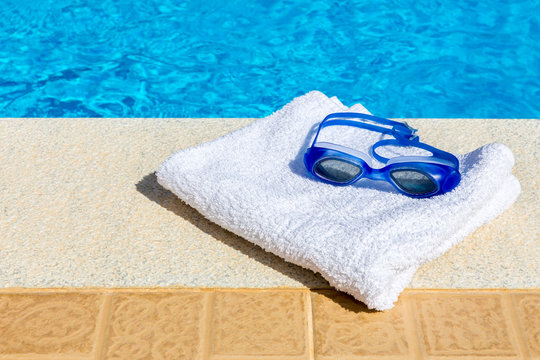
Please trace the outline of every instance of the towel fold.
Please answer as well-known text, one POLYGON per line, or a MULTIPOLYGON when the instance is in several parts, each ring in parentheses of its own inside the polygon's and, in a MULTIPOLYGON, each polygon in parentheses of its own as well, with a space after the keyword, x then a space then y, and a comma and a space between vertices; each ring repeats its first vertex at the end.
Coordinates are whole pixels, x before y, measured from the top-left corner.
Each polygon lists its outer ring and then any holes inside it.
MULTIPOLYGON (((514 161, 512 153, 506 146, 496 143, 485 145, 467 154, 458 155, 462 180, 458 187, 446 194, 424 199, 409 198, 400 194, 385 182, 363 179, 351 186, 339 187, 318 181, 304 167, 303 154, 311 142, 320 121, 329 113, 345 111, 369 112, 359 104, 348 109, 335 98, 329 98, 316 90, 295 99, 280 110, 247 126, 212 141, 176 152, 160 166, 156 174, 159 183, 212 221, 232 232, 293 263, 320 273, 333 287, 350 294, 372 309, 383 310, 391 308, 420 265, 442 254, 478 227, 495 217, 511 205, 520 193, 520 184, 511 172, 514 161)), ((357 128, 337 126, 326 128, 319 141, 330 141, 364 151, 381 138, 381 134, 357 128)), ((373 166, 384 166, 375 160, 373 166)))

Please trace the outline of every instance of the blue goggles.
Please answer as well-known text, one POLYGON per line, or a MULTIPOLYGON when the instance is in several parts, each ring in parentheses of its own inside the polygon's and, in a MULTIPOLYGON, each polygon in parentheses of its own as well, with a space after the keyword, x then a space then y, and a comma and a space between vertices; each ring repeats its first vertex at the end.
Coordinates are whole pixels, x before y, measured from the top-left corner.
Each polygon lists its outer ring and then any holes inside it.
POLYGON ((320 124, 316 135, 311 146, 307 150, 304 156, 304 163, 309 172, 321 180, 336 185, 350 185, 363 178, 389 182, 401 193, 408 196, 418 198, 428 197, 445 193, 455 188, 460 183, 459 162, 454 155, 431 146, 420 142, 415 129, 411 128, 408 124, 361 113, 331 113, 320 124), (347 125, 391 135, 395 138, 380 140, 370 147, 370 156, 386 165, 379 169, 370 167, 371 157, 364 153, 348 147, 327 142, 316 142, 322 128, 335 125, 347 125), (415 147, 429 151, 432 156, 399 156, 390 159, 377 154, 376 149, 384 146, 415 147), (385 125, 390 127, 378 126, 385 125))

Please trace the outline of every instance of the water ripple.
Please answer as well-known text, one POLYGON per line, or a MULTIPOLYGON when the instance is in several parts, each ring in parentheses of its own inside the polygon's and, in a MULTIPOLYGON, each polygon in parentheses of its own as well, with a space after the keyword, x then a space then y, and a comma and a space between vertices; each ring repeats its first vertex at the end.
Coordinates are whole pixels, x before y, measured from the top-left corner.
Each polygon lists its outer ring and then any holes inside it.
POLYGON ((202 2, 180 2, 172 0, 2 0, 0 6, 0 116, 67 117, 259 117, 267 115, 294 97, 314 89, 337 96, 347 104, 361 102, 374 113, 390 117, 455 117, 540 118, 540 3, 531 0, 471 1, 428 0, 358 1, 288 0, 270 1, 209 0, 202 2))

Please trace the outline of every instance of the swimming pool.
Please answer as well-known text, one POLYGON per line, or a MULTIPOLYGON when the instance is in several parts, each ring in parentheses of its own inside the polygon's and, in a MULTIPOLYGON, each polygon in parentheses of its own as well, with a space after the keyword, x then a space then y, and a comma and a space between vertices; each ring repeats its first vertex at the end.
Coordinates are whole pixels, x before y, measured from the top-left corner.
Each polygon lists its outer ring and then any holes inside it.
POLYGON ((296 97, 311 90, 319 90, 330 96, 336 95, 347 105, 360 102, 377 115, 389 117, 540 118, 540 6, 538 1, 437 0, 347 1, 295 0, 271 1, 208 0, 202 1, 138 0, 1 0, 0 10, 0 117, 263 117, 296 97))

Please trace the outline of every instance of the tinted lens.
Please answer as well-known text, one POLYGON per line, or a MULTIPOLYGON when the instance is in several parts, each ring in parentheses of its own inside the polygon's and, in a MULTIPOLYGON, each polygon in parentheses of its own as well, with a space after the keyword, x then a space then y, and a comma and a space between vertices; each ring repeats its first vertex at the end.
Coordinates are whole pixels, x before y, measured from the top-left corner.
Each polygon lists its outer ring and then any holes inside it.
POLYGON ((335 159, 328 159, 320 161, 315 168, 315 172, 320 176, 333 182, 346 183, 350 181, 360 174, 362 171, 361 167, 355 165, 348 162, 335 159))
POLYGON ((428 194, 433 192, 437 190, 437 186, 435 182, 428 176, 420 172, 412 170, 396 170, 392 171, 390 175, 394 182, 405 192, 416 195, 428 194))

